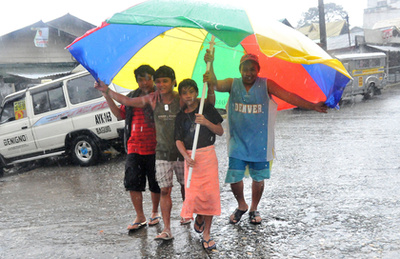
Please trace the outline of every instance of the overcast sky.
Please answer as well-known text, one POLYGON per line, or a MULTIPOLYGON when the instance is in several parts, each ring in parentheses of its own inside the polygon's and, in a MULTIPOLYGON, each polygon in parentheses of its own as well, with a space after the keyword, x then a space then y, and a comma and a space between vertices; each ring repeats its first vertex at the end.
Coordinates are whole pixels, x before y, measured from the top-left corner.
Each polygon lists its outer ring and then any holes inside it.
MULTIPOLYGON (((122 11, 138 3, 143 2, 143 0, 114 0, 110 1, 76 0, 61 1, 51 0, 6 0, 1 4, 0 13, 1 24, 0 29, 0 36, 21 28, 40 21, 47 22, 69 13, 81 19, 98 26, 107 18, 118 12, 122 11)), ((261 17, 267 16, 273 19, 279 19, 286 18, 294 27, 301 18, 303 13, 307 12, 309 8, 318 6, 318 0, 214 0, 212 1, 225 2, 241 7, 246 8, 249 14, 254 16, 261 17)), ((363 18, 363 12, 367 5, 367 0, 324 0, 324 4, 332 2, 343 6, 344 10, 349 13, 350 23, 351 27, 356 26, 362 26, 363 18)))

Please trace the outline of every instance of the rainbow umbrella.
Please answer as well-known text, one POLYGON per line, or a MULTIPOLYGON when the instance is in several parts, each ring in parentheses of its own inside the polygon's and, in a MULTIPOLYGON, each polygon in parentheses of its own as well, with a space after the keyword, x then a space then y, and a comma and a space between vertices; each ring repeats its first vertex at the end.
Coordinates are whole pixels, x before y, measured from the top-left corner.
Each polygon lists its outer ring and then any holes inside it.
MULTIPOLYGON (((299 95, 312 102, 325 101, 328 106, 332 108, 337 106, 345 86, 351 77, 339 61, 332 58, 316 44, 299 32, 277 21, 266 20, 259 24, 252 24, 245 11, 233 7, 197 1, 159 0, 149 0, 114 15, 99 27, 89 31, 67 47, 71 54, 97 79, 134 90, 137 86, 132 70, 143 64, 149 64, 156 69, 162 65, 168 65, 175 70, 178 83, 185 78, 192 78, 200 85, 205 69, 204 54, 210 43, 211 35, 216 36, 214 70, 219 79, 230 77, 240 77, 238 66, 241 56, 245 53, 254 53, 259 56, 261 68, 260 76, 272 79, 286 89, 299 95)), ((229 94, 216 92, 216 108, 225 108, 229 94)), ((292 108, 292 106, 276 98, 279 110, 292 108)))

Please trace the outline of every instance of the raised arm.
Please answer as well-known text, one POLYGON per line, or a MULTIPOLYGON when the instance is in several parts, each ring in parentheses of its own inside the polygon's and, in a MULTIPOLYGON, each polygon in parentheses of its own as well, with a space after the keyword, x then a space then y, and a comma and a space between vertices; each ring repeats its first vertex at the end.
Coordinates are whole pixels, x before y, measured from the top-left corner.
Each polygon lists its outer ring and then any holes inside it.
POLYGON ((213 65, 214 58, 214 54, 212 52, 211 54, 209 50, 206 50, 206 55, 205 53, 204 60, 207 62, 211 62, 210 70, 206 72, 203 76, 203 82, 207 82, 209 90, 210 89, 212 88, 220 92, 230 92, 233 80, 232 78, 228 78, 223 80, 217 80, 216 76, 214 72, 213 65))
POLYGON ((273 95, 291 104, 305 109, 314 110, 318 112, 327 113, 327 106, 323 103, 325 102, 313 103, 308 101, 299 96, 284 89, 278 85, 275 81, 268 79, 267 84, 268 89, 268 93, 273 95))
POLYGON ((215 95, 214 88, 209 86, 209 84, 206 85, 208 85, 208 89, 207 94, 206 101, 210 104, 214 106, 215 106, 215 102, 216 100, 215 95))
POLYGON ((103 96, 104 96, 111 111, 118 120, 122 120, 121 112, 119 108, 115 103, 113 99, 108 95, 104 93, 103 92, 103 96))
POLYGON ((148 95, 141 97, 131 98, 124 95, 116 92, 110 89, 104 82, 100 81, 101 82, 95 82, 94 87, 99 90, 102 91, 103 95, 107 95, 114 100, 126 106, 137 107, 141 108, 150 103, 150 95, 148 95))

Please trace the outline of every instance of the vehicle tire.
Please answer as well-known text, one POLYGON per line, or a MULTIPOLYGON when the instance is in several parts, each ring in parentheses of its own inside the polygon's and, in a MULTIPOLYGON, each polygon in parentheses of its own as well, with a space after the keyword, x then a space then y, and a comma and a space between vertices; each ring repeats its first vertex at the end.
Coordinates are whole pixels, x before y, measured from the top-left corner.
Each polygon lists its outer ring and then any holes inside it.
POLYGON ((4 176, 4 168, 2 167, 0 167, 0 178, 4 176))
POLYGON ((97 162, 99 155, 99 149, 95 142, 90 137, 83 135, 76 137, 73 141, 71 152, 71 154, 72 162, 78 165, 83 166, 89 166, 94 164, 97 162))
POLYGON ((363 99, 366 100, 371 98, 374 94, 375 85, 374 83, 370 83, 368 87, 366 93, 365 91, 363 99))
POLYGON ((379 88, 375 87, 374 90, 374 95, 381 95, 381 90, 379 88))

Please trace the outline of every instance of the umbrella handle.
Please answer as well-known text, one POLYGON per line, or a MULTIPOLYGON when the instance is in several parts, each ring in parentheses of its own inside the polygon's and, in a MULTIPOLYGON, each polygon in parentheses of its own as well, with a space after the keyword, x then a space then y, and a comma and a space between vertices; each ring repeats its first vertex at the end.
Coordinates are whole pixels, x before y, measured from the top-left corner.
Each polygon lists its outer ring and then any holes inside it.
MULTIPOLYGON (((197 146, 200 128, 200 124, 196 124, 195 133, 192 149, 191 159, 194 160, 197 146)), ((203 84, 202 94, 199 107, 199 114, 202 114, 203 112, 206 87, 207 87, 207 82, 203 84)), ((187 179, 186 188, 190 188, 191 179, 192 175, 193 168, 189 167, 188 177, 187 179)), ((210 52, 212 52, 214 48, 215 42, 215 37, 216 36, 212 35, 209 48, 210 52)), ((205 71, 209 71, 211 67, 211 62, 207 62, 207 70, 205 71)))

